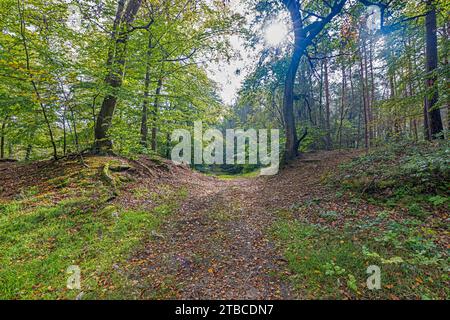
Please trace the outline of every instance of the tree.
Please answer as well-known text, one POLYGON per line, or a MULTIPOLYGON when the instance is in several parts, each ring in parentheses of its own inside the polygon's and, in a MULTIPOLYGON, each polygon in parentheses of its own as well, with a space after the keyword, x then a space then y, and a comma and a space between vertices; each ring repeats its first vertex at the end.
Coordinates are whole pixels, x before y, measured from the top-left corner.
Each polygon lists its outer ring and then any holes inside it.
POLYGON ((105 96, 96 122, 94 147, 93 148, 94 153, 104 153, 112 150, 112 142, 107 132, 111 126, 114 112, 118 99, 117 94, 122 85, 123 76, 126 57, 126 50, 129 34, 135 29, 132 25, 140 8, 142 0, 128 0, 127 4, 124 11, 124 0, 119 0, 115 19, 111 36, 112 48, 108 54, 108 58, 106 64, 109 73, 105 79, 105 84, 109 86, 111 91, 105 96))
POLYGON ((324 75, 325 97, 325 118, 326 140, 326 148, 329 150, 333 149, 332 148, 331 130, 330 121, 331 114, 330 111, 330 98, 329 77, 329 72, 328 59, 326 56, 323 60, 324 70, 324 75))
POLYGON ((17 0, 17 6, 19 14, 20 22, 20 33, 25 54, 26 64, 26 69, 29 79, 30 83, 32 84, 36 99, 41 108, 44 119, 47 126, 53 150, 53 157, 55 160, 58 158, 57 149, 52 128, 47 112, 46 107, 43 101, 41 93, 35 80, 33 72, 31 66, 31 61, 28 43, 26 36, 26 29, 23 5, 20 0, 17 0))
MULTIPOLYGON (((425 98, 424 109, 424 117, 425 135, 427 140, 436 139, 443 130, 443 126, 439 107, 437 104, 439 97, 437 83, 437 74, 436 74, 438 62, 437 32, 436 13, 436 8, 433 0, 427 0, 427 12, 425 20, 426 30, 426 90, 427 90, 425 98)), ((440 137, 443 138, 442 134, 440 137)))
POLYGON ((301 57, 305 54, 306 49, 311 45, 313 41, 330 21, 339 14, 347 0, 341 0, 335 1, 332 5, 328 5, 329 13, 324 17, 319 13, 313 14, 318 20, 305 26, 302 14, 302 2, 299 0, 283 0, 283 3, 289 12, 294 29, 294 46, 290 64, 286 75, 283 102, 283 110, 285 125, 286 144, 285 145, 285 159, 288 160, 292 159, 298 155, 298 150, 301 140, 298 139, 293 109, 294 95, 294 84, 301 57))

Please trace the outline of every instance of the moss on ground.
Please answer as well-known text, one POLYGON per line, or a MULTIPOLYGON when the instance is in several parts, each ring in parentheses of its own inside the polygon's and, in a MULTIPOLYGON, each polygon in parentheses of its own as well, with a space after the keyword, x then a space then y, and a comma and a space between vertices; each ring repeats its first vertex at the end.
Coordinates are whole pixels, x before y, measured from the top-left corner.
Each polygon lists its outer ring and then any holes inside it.
MULTIPOLYGON (((173 190, 163 187, 165 191, 153 197, 154 207, 131 208, 110 202, 111 186, 100 178, 100 170, 109 160, 97 157, 88 159, 89 168, 83 169, 76 174, 70 173, 50 179, 39 188, 34 187, 23 189, 15 199, 4 199, 0 201, 0 293, 0 299, 72 299, 80 296, 81 291, 84 298, 111 298, 124 297, 124 290, 129 280, 121 271, 121 265, 142 245, 143 241, 151 237, 151 232, 158 229, 168 216, 177 210, 180 200, 186 197, 186 189, 173 190), (67 288, 67 282, 70 275, 67 271, 70 266, 78 266, 81 272, 81 290, 71 290, 67 288)), ((126 188, 126 184, 121 184, 119 188, 126 188)))

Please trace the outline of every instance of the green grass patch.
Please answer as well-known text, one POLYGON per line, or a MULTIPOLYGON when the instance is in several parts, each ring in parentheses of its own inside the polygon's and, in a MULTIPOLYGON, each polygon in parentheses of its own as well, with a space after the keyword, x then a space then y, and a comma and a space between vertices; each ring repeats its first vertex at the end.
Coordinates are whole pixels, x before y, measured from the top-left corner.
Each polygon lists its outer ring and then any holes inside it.
POLYGON ((241 178, 255 178, 259 176, 260 172, 259 170, 257 170, 253 171, 239 174, 206 174, 208 175, 217 177, 218 179, 225 180, 231 180, 241 178))
POLYGON ((445 299, 449 297, 448 284, 448 258, 443 249, 435 245, 433 230, 422 230, 419 220, 411 220, 401 224, 391 221, 386 213, 382 212, 378 218, 351 224, 346 229, 336 229, 323 225, 317 225, 296 221, 285 214, 272 226, 271 233, 287 261, 288 273, 280 273, 280 277, 290 282, 301 297, 311 299, 345 299, 349 298, 388 299, 400 298, 407 299, 445 299), (366 283, 368 277, 367 268, 371 265, 378 265, 381 271, 381 290, 369 290, 366 283))
POLYGON ((91 195, 72 198, 49 205, 44 204, 28 207, 17 200, 0 204, 0 280, 0 299, 74 299, 82 290, 84 294, 83 298, 124 298, 129 279, 115 267, 126 262, 130 255, 138 249, 145 239, 150 239, 152 230, 158 229, 168 216, 178 208, 179 200, 186 196, 187 191, 182 189, 159 196, 157 204, 153 209, 137 209, 131 210, 113 205, 107 205, 91 195), (67 290, 68 266, 78 266, 81 271, 81 290, 67 290))

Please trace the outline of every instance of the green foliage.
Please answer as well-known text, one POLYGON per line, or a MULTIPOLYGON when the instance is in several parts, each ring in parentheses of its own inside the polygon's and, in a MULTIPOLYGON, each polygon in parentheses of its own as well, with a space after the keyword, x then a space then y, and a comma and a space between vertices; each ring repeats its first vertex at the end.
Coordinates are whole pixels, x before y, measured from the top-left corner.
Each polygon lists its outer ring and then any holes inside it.
POLYGON ((329 221, 333 221, 338 219, 340 215, 338 212, 334 211, 328 211, 320 213, 320 217, 321 217, 329 221))
POLYGON ((11 212, 1 220, 3 233, 0 243, 2 248, 1 261, 4 268, 0 273, 0 296, 5 299, 22 298, 52 298, 70 295, 65 286, 67 276, 64 272, 68 266, 74 264, 79 265, 86 280, 83 284, 85 288, 93 291, 98 290, 96 283, 92 278, 96 273, 108 270, 112 262, 119 262, 120 256, 128 252, 137 242, 144 230, 155 228, 158 223, 157 217, 148 212, 137 212, 125 211, 120 213, 120 218, 117 222, 112 215, 99 215, 92 209, 92 204, 88 198, 81 198, 64 201, 55 206, 47 207, 40 207, 30 210, 11 212))
POLYGON ((435 144, 423 143, 416 144, 406 143, 393 143, 381 148, 374 150, 367 154, 356 158, 346 164, 341 166, 340 171, 336 176, 335 180, 342 188, 358 191, 363 195, 373 197, 393 205, 399 204, 408 207, 410 214, 424 216, 426 210, 419 206, 431 204, 435 207, 443 207, 448 199, 448 183, 450 176, 449 145, 446 140, 435 144))
POLYGON ((358 290, 357 281, 354 275, 350 274, 348 274, 347 286, 354 292, 357 292, 358 290))
POLYGON ((113 92, 119 99, 110 134, 115 144, 116 152, 129 156, 135 153, 146 153, 140 139, 144 83, 147 71, 150 77, 148 92, 148 126, 157 128, 158 153, 166 155, 167 136, 174 128, 185 127, 195 120, 214 122, 220 117, 222 105, 216 93, 216 85, 208 78, 204 64, 198 62, 206 57, 212 60, 230 53, 229 41, 223 35, 239 31, 243 19, 219 2, 188 4, 176 2, 169 5, 164 1, 153 1, 150 6, 141 6, 135 22, 136 29, 128 33, 125 74, 121 88, 109 88, 104 80, 108 71, 107 57, 112 46, 112 19, 117 9, 117 1, 109 0, 99 3, 23 0, 17 1, 7 0, 1 2, 0 9, 0 73, 0 104, 0 127, 5 123, 4 134, 9 158, 38 159, 48 157, 51 150, 49 130, 53 131, 54 141, 59 155, 81 151, 92 146, 95 122, 102 101, 106 94, 113 92), (157 79, 162 79, 162 91, 156 96, 157 79), (154 39, 149 50, 149 38, 154 39), (151 19, 152 24, 143 29, 151 19), (48 119, 46 124, 44 110, 48 119), (27 62, 26 49, 29 57, 27 62))
POLYGON ((287 278, 304 298, 346 298, 350 297, 365 298, 392 298, 392 295, 402 298, 419 298, 425 295, 433 299, 447 297, 449 293, 446 284, 446 271, 448 267, 448 256, 445 248, 438 245, 439 235, 429 229, 423 227, 421 222, 417 220, 396 221, 386 214, 380 214, 378 218, 362 219, 357 222, 353 221, 344 229, 338 229, 322 225, 317 225, 292 219, 292 215, 285 214, 272 226, 271 233, 287 261, 288 275, 281 274, 280 277, 287 278), (369 290, 366 285, 366 270, 368 265, 377 265, 381 268, 382 290, 369 290))
POLYGON ((444 204, 448 201, 448 197, 444 197, 439 195, 435 196, 432 196, 428 198, 428 201, 434 205, 432 206, 439 206, 444 204))
POLYGON ((361 281, 365 271, 365 260, 358 253, 358 247, 350 241, 343 240, 336 236, 335 234, 331 235, 329 230, 324 230, 312 225, 303 224, 296 221, 280 220, 273 228, 273 233, 276 238, 285 251, 284 254, 289 263, 289 268, 292 272, 291 280, 298 290, 305 294, 305 298, 311 298, 315 296, 319 296, 323 298, 341 297, 340 288, 340 281, 348 277, 347 273, 351 270, 351 274, 359 275, 359 281, 361 281))

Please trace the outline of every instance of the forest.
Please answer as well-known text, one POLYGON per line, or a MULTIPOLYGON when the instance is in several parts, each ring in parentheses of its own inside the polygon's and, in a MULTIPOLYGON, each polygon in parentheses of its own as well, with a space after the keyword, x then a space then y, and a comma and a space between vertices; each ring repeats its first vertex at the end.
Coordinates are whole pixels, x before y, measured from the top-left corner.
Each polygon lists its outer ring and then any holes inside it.
POLYGON ((450 114, 448 51, 450 1, 444 0, 0 0, 0 300, 45 299, 214 299, 336 299, 445 300, 449 298, 450 114), (275 173, 264 177, 263 151, 280 165, 275 173), (183 164, 173 160, 174 149, 192 135, 194 143, 182 151, 183 164), (222 138, 232 129, 244 133, 243 137, 222 138), (200 123, 206 134, 198 140, 194 124, 200 123), (261 132, 273 132, 270 141, 261 132), (181 142, 174 133, 185 132, 181 142))

